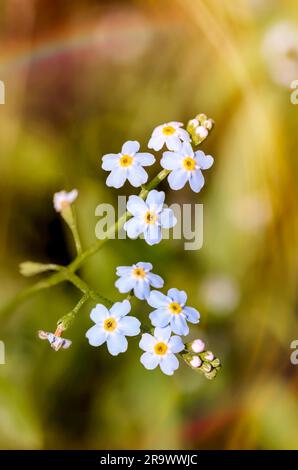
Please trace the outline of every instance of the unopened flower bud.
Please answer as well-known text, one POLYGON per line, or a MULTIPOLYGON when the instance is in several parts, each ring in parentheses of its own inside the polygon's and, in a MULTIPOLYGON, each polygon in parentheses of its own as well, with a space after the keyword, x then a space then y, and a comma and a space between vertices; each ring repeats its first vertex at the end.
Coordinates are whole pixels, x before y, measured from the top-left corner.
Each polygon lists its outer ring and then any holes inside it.
POLYGON ((213 126, 213 122, 212 119, 207 119, 204 123, 204 127, 209 130, 211 130, 213 126))
POLYGON ((206 351, 206 352, 202 354, 204 360, 208 361, 212 361, 214 358, 214 354, 210 351, 206 351))
POLYGON ((208 135, 208 131, 204 126, 200 126, 196 128, 195 132, 201 139, 205 139, 208 135))
POLYGON ((201 366, 202 362, 200 358, 198 357, 200 356, 193 356, 193 357, 190 361, 190 365, 195 368, 197 368, 201 366))
POLYGON ((201 370, 207 373, 211 371, 212 370, 212 366, 208 363, 204 362, 201 367, 201 370))
POLYGON ((219 367, 221 364, 219 359, 217 358, 215 358, 211 363, 212 366, 215 367, 219 367))
POLYGON ((198 127, 200 123, 199 122, 197 119, 193 119, 188 122, 188 126, 191 126, 195 128, 198 127))
POLYGON ((198 115, 197 114, 196 119, 202 124, 207 120, 207 116, 203 113, 202 113, 198 115))
POLYGON ((209 372, 205 373, 205 377, 210 380, 212 380, 217 375, 217 371, 218 370, 214 369, 209 372))
POLYGON ((205 347, 205 343, 201 340, 200 339, 196 339, 189 346, 192 351, 196 353, 200 353, 200 352, 204 351, 205 347))

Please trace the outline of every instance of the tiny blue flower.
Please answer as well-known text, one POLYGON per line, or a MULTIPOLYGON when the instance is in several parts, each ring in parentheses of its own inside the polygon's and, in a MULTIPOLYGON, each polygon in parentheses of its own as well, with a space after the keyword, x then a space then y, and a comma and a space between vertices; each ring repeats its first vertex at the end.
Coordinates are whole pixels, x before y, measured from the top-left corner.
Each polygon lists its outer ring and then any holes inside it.
POLYGON ((146 201, 138 196, 133 195, 129 197, 127 205, 127 210, 134 216, 124 224, 124 230, 126 230, 128 237, 135 240, 143 232, 145 240, 150 246, 159 243, 162 238, 162 228, 172 228, 177 222, 177 221, 172 210, 168 208, 164 208, 165 193, 163 191, 151 190, 148 195, 146 201))
POLYGON ((154 326, 163 327, 170 325, 172 331, 177 334, 182 335, 187 335, 189 332, 189 328, 187 324, 187 321, 194 324, 199 322, 200 314, 195 308, 185 306, 187 299, 186 292, 173 288, 168 291, 167 296, 158 291, 151 291, 151 292, 147 300, 148 304, 156 309, 148 316, 154 326))
POLYGON ((163 279, 159 276, 150 272, 152 269, 152 263, 139 262, 131 266, 121 266, 116 268, 116 273, 119 277, 115 284, 118 289, 120 293, 126 293, 134 289, 134 295, 141 300, 145 299, 149 296, 150 292, 150 286, 157 288, 163 287, 164 283, 163 279))
POLYGON ((194 152, 191 145, 188 143, 183 143, 178 151, 172 152, 164 152, 160 163, 163 168, 171 171, 168 177, 168 181, 171 189, 178 190, 184 187, 188 181, 192 190, 197 193, 201 190, 204 185, 204 177, 201 170, 209 169, 213 164, 214 160, 212 156, 206 155, 201 151, 194 152))
POLYGON ((116 302, 109 311, 103 304, 97 304, 90 313, 90 318, 96 324, 88 330, 86 334, 90 345, 97 347, 106 342, 109 353, 115 356, 127 350, 128 344, 126 336, 137 336, 140 332, 140 321, 136 318, 131 316, 127 316, 131 309, 130 303, 127 299, 122 302, 116 302))
POLYGON ((149 176, 142 166, 150 166, 156 161, 153 155, 149 153, 139 153, 140 145, 138 141, 127 141, 122 147, 121 153, 115 154, 108 154, 103 156, 102 161, 103 159, 102 168, 106 171, 111 171, 111 172, 106 181, 107 186, 118 188, 122 187, 127 179, 133 187, 138 187, 147 182, 149 176))
POLYGON ((186 142, 190 142, 190 137, 188 133, 185 129, 182 129, 183 123, 179 122, 170 122, 157 126, 154 130, 150 139, 148 143, 148 148, 158 151, 162 148, 164 143, 168 149, 174 151, 179 150, 182 141, 186 142))
POLYGON ((179 365, 179 362, 175 354, 181 352, 184 348, 184 344, 179 336, 171 336, 171 327, 163 328, 156 327, 154 331, 154 336, 147 333, 143 334, 139 344, 140 348, 145 351, 139 359, 146 369, 154 369, 159 365, 163 373, 167 375, 173 375, 174 371, 178 369, 179 365))

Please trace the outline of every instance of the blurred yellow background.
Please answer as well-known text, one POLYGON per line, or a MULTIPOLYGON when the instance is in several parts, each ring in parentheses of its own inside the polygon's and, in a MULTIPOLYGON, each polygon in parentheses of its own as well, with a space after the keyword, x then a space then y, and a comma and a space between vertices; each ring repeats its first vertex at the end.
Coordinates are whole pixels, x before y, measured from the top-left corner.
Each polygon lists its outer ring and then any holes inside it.
MULTIPOLYGON (((0 79, 5 83, 5 105, 0 105, 0 297, 2 305, 34 280, 25 280, 18 272, 18 264, 25 259, 66 264, 73 258, 74 248, 69 232, 53 209, 52 195, 60 189, 78 188, 77 214, 84 247, 95 241, 95 207, 102 202, 116 203, 119 192, 106 187, 100 159, 103 154, 118 151, 125 140, 139 140, 144 149, 155 126, 173 120, 185 122, 202 112, 215 120, 215 128, 201 148, 215 157, 215 165, 206 175, 206 185, 197 196, 187 187, 178 192, 170 191, 167 182, 161 184, 169 202, 204 203, 204 245, 200 251, 183 251, 183 241, 164 241, 152 248, 140 240, 112 240, 79 271, 96 290, 115 300, 122 298, 114 287, 116 266, 149 260, 166 281, 166 286, 187 290, 190 304, 201 312, 202 323, 192 328, 191 338, 201 337, 222 361, 222 369, 214 381, 207 380, 182 364, 173 377, 166 377, 158 370, 146 371, 139 362, 140 352, 136 341, 131 343, 128 352, 113 359, 104 348, 90 348, 84 334, 91 325, 89 313, 93 303, 86 304, 66 336, 74 342, 69 350, 56 353, 35 337, 38 329, 52 331, 58 319, 72 308, 81 294, 66 283, 37 294, 0 319, 0 340, 5 341, 6 365, 0 365, 0 448, 193 449, 298 449, 298 367, 290 364, 291 342, 297 338, 297 239, 298 235, 297 196, 298 107, 290 102, 290 83, 298 77, 298 8, 296 0, 138 0, 132 1, 58 0, 2 0, 0 4, 0 79)), ((140 317, 149 311, 144 303, 133 302, 140 317)), ((119 194, 133 193, 129 184, 119 194)))

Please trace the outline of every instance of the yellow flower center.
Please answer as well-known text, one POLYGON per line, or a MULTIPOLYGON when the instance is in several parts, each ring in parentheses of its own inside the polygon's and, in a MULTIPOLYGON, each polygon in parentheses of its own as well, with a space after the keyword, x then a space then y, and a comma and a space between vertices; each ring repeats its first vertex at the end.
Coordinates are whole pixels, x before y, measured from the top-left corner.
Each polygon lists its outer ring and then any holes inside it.
POLYGON ((138 267, 134 269, 133 274, 135 277, 144 279, 146 275, 146 274, 143 268, 140 268, 138 267))
POLYGON ((168 346, 164 343, 163 342, 159 342, 155 344, 154 349, 155 353, 158 355, 162 355, 166 354, 167 350, 168 350, 168 346))
POLYGON ((189 156, 189 157, 184 158, 183 163, 184 168, 188 171, 190 171, 194 170, 196 166, 196 162, 195 159, 189 156))
POLYGON ((130 166, 133 162, 133 157, 132 157, 129 155, 122 155, 120 158, 120 166, 125 167, 126 167, 130 166))
POLYGON ((179 303, 175 302, 173 302, 169 304, 169 308, 172 314, 177 314, 181 313, 182 309, 182 308, 179 303))
POLYGON ((145 216, 145 220, 147 224, 152 224, 156 222, 157 218, 158 218, 156 214, 149 211, 147 211, 145 216))
POLYGON ((115 319, 113 318, 107 318, 104 322, 104 329, 109 332, 110 332, 114 331, 117 326, 117 323, 115 319))
POLYGON ((164 126, 162 130, 163 134, 168 135, 166 136, 174 134, 176 130, 173 126, 164 126))

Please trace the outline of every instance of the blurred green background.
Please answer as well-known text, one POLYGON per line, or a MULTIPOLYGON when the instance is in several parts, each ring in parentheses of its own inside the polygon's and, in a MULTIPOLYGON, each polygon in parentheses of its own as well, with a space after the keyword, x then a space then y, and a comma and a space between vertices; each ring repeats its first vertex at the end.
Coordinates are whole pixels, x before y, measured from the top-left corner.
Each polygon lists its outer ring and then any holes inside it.
MULTIPOLYGON (((169 202, 204 203, 204 245, 200 251, 183 251, 183 241, 164 241, 152 248, 140 240, 112 241, 84 265, 79 274, 105 296, 116 300, 121 298, 114 287, 116 266, 149 260, 166 280, 166 288, 177 287, 188 291, 189 303, 199 309, 203 321, 192 329, 191 338, 201 337, 224 365, 215 381, 209 381, 182 364, 173 377, 165 377, 159 370, 147 371, 140 365, 137 341, 131 341, 128 352, 113 359, 103 348, 90 348, 84 336, 91 323, 88 315, 93 303, 86 304, 66 336, 74 342, 69 350, 56 353, 35 337, 38 329, 53 331, 57 320, 74 306, 81 294, 67 283, 39 293, 0 318, 0 339, 6 343, 6 365, 0 365, 0 447, 13 449, 78 448, 121 449, 148 448, 298 449, 297 366, 290 364, 290 343, 297 338, 297 248, 298 228, 297 205, 297 127, 298 107, 290 103, 290 83, 298 77, 298 8, 296 0, 164 0, 160 1, 30 0, 2 0, 0 4, 0 78, 6 85, 6 104, 0 106, 0 262, 0 297, 2 306, 31 281, 18 274, 18 264, 25 259, 66 264, 75 254, 70 234, 51 204, 55 190, 78 188, 77 214, 84 247, 95 241, 95 207, 102 202, 116 203, 118 194, 131 194, 132 188, 128 185, 119 192, 105 187, 106 173, 99 168, 102 154, 118 151, 127 139, 139 140, 144 150, 154 126, 170 120, 185 121, 204 111, 217 125, 201 148, 215 157, 215 166, 206 174, 206 185, 197 196, 187 187, 178 192, 170 191, 166 182, 162 186, 169 202)), ((134 312, 141 317, 149 312, 144 303, 134 302, 134 312)), ((150 172, 158 171, 158 163, 150 172)))

